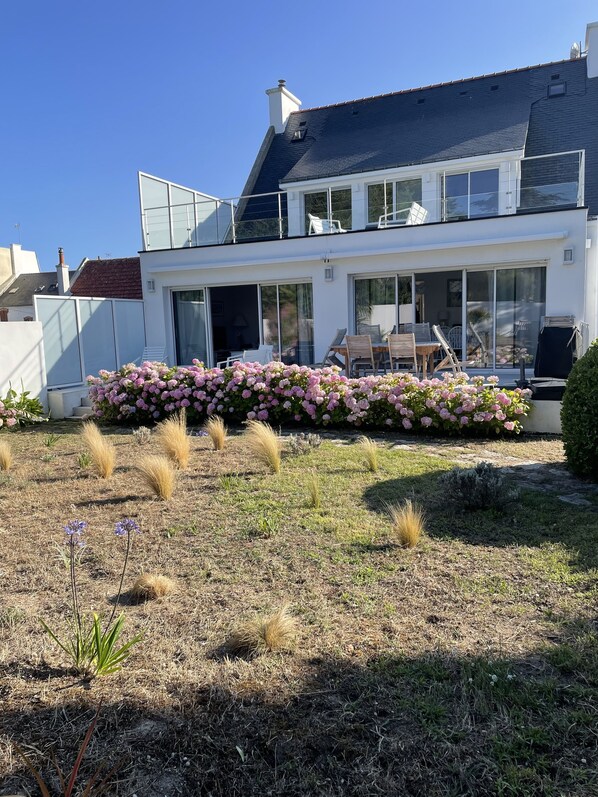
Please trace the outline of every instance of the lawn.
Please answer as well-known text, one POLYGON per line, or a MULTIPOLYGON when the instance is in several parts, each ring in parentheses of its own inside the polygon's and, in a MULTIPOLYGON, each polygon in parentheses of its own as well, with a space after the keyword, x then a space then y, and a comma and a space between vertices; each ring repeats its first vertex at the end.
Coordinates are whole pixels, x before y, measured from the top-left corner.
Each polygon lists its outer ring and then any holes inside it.
POLYGON ((379 471, 368 472, 354 434, 327 432, 322 445, 304 456, 284 456, 280 474, 273 475, 251 455, 240 431, 233 431, 223 452, 212 452, 208 438, 193 436, 190 469, 180 472, 172 501, 155 501, 135 467, 140 456, 160 451, 156 439, 138 447, 129 428, 106 429, 117 448, 117 468, 111 480, 100 480, 81 458, 79 427, 64 423, 4 434, 14 447, 14 469, 0 476, 0 700, 0 794, 38 793, 11 743, 21 744, 49 778, 51 748, 62 765, 70 765, 99 703, 103 708, 82 769, 87 776, 103 761, 122 762, 107 794, 128 797, 300 795, 425 795, 436 797, 539 795, 577 797, 598 794, 597 690, 598 501, 577 508, 540 489, 529 489, 522 475, 520 500, 508 511, 460 511, 448 502, 438 478, 466 453, 506 456, 515 482, 529 460, 562 468, 562 450, 559 441, 443 441, 380 435, 379 471), (176 592, 157 601, 126 605, 125 638, 139 631, 145 635, 120 673, 84 683, 68 670, 65 658, 42 629, 39 618, 62 630, 68 610, 68 572, 65 566, 63 525, 74 518, 89 521, 88 544, 81 554, 79 570, 83 607, 106 614, 112 610, 123 560, 124 541, 113 534, 116 521, 133 517, 143 529, 133 542, 125 588, 142 572, 159 572, 176 580, 176 592), (299 624, 295 649, 247 659, 228 657, 224 643, 237 623, 287 605, 299 624), (392 533, 387 506, 412 498, 426 512, 426 533, 414 549, 401 548, 392 533), (322 509, 309 508, 308 485, 315 472, 321 488, 322 509))

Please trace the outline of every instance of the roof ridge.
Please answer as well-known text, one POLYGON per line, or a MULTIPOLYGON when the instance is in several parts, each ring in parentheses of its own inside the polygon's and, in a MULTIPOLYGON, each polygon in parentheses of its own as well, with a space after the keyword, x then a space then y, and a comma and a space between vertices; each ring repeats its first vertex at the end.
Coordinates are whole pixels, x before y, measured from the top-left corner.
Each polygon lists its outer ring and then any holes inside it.
POLYGON ((554 61, 521 67, 454 80, 437 83, 375 95, 318 106, 311 107, 292 112, 290 116, 299 115, 305 112, 321 110, 329 108, 341 107, 371 100, 413 93, 420 91, 461 84, 469 82, 493 77, 497 77, 549 66, 554 66, 572 61, 585 60, 586 56, 582 56, 578 59, 567 58, 554 61))

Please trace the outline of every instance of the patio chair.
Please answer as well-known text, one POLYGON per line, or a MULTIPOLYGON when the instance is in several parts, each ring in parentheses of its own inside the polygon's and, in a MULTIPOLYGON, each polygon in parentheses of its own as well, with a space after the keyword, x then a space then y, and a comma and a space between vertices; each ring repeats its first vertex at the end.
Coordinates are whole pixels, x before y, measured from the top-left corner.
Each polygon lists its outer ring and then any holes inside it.
POLYGON ((354 369, 358 376, 360 371, 366 372, 368 369, 373 373, 377 373, 378 367, 372 349, 372 341, 369 335, 346 335, 347 360, 345 367, 347 376, 351 377, 354 369))
POLYGON ((308 213, 309 223, 308 235, 312 235, 341 233, 347 232, 348 231, 342 228, 340 221, 332 219, 323 219, 317 216, 308 213))
POLYGON ((463 346, 463 340, 462 325, 455 325, 450 328, 446 337, 453 350, 461 351, 463 346))
POLYGON ((321 368, 325 367, 329 365, 333 365, 344 368, 344 363, 337 353, 331 350, 335 346, 340 346, 347 332, 347 328, 337 328, 335 335, 328 347, 327 352, 322 361, 314 366, 321 368))
POLYGON ((261 344, 258 349, 244 350, 240 356, 231 355, 225 360, 217 362, 216 366, 219 368, 224 368, 228 367, 236 362, 256 362, 260 364, 266 364, 272 361, 273 357, 273 346, 261 344))
POLYGON ((409 208, 381 215, 378 222, 378 229, 397 226, 410 226, 424 224, 428 216, 428 211, 417 202, 413 202, 409 208))
POLYGON ((371 343, 378 343, 382 342, 382 337, 381 328, 380 324, 369 324, 361 322, 357 324, 357 335, 368 335, 371 339, 371 343))
POLYGON ((141 356, 134 361, 134 364, 141 364, 144 362, 153 362, 166 363, 167 358, 166 349, 164 346, 154 346, 144 348, 141 356))
POLYGON ((398 334, 388 334, 389 363, 391 372, 395 372, 395 364, 397 371, 401 370, 401 366, 407 366, 409 370, 417 373, 417 357, 415 339, 414 333, 400 333, 398 334))
POLYGON ((445 369, 451 368, 454 374, 462 372, 463 367, 470 367, 476 364, 472 361, 460 361, 455 352, 441 330, 437 325, 433 325, 432 330, 439 343, 444 354, 443 359, 434 367, 434 372, 445 369))
POLYGON ((416 343, 426 343, 431 342, 432 338, 431 337, 430 324, 427 322, 420 323, 404 323, 399 325, 399 333, 414 333, 415 337, 416 343))

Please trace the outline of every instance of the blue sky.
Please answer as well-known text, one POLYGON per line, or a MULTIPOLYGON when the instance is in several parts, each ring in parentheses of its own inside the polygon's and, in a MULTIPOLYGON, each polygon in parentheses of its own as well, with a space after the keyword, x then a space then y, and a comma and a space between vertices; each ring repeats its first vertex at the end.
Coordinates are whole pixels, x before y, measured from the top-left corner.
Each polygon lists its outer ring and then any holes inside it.
POLYGON ((37 250, 43 271, 55 267, 58 246, 64 246, 67 261, 73 268, 85 257, 134 255, 141 246, 136 174, 139 169, 224 198, 240 193, 268 124, 266 89, 285 77, 289 89, 309 107, 565 58, 573 40, 584 40, 586 23, 598 19, 598 6, 589 0, 504 0, 499 5, 484 2, 410 3, 387 1, 302 2, 174 0, 102 0, 101 4, 82 0, 3 0, 1 11, 3 39, 0 51, 0 81, 3 117, 0 133, 0 247, 20 240, 24 248, 37 250))

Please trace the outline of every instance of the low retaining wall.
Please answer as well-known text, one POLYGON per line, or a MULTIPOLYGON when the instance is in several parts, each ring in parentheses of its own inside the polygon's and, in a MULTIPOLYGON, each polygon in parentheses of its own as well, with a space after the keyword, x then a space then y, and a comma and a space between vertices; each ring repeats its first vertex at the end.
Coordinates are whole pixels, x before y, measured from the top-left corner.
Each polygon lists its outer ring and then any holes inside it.
POLYGON ((525 432, 543 434, 561 434, 562 431, 560 414, 563 402, 543 400, 537 401, 531 400, 532 407, 529 416, 523 420, 523 428, 525 432))

